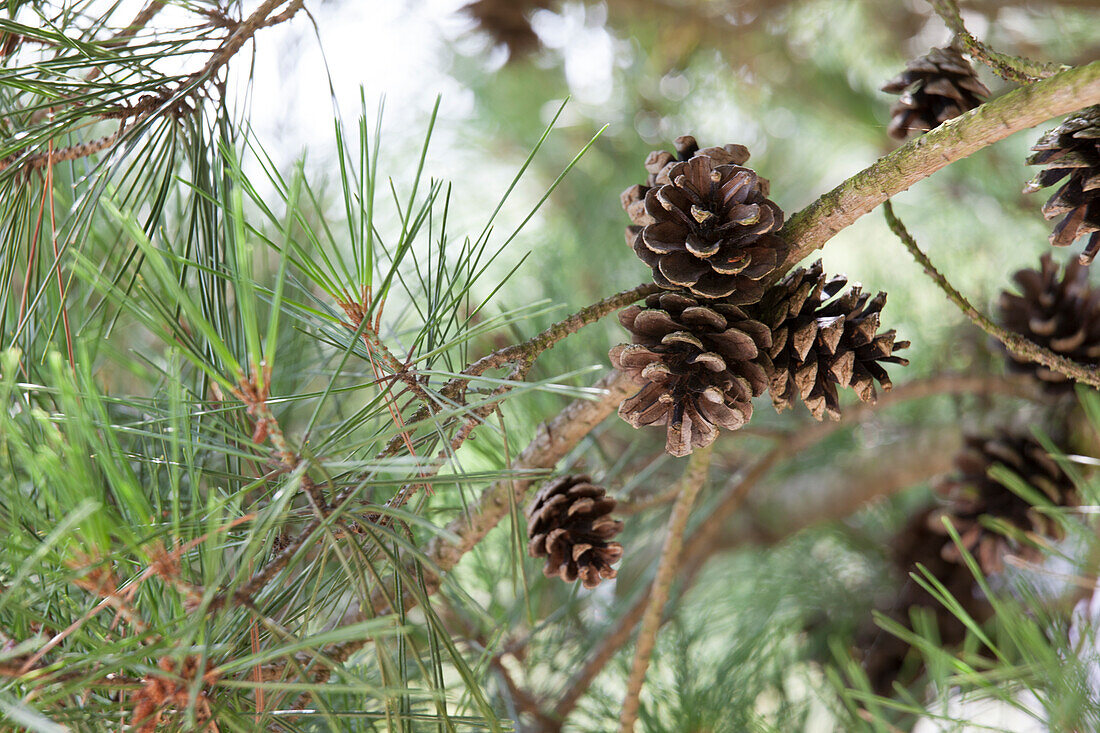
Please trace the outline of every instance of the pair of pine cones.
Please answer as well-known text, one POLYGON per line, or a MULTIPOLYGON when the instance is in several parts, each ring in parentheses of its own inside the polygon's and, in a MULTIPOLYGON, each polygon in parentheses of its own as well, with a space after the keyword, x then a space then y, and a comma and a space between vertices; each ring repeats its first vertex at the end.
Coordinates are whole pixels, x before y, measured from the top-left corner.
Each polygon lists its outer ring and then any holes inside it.
POLYGON ((886 294, 869 295, 857 285, 844 292, 846 278, 826 276, 820 263, 794 271, 773 286, 766 280, 785 262, 790 246, 775 233, 783 224, 783 211, 769 198, 769 183, 744 165, 750 155, 742 145, 700 148, 691 135, 676 139, 676 154, 655 150, 647 159, 648 180, 625 191, 621 201, 632 222, 625 234, 636 255, 652 269, 654 282, 666 290, 620 312, 620 321, 632 335, 632 343, 615 346, 609 353, 611 363, 641 387, 620 405, 619 414, 634 427, 657 425, 666 428, 666 452, 681 457, 714 441, 720 429, 737 430, 753 417, 752 399, 769 390, 775 408, 781 412, 800 398, 816 418, 840 416, 838 388, 851 387, 864 402, 876 399, 875 382, 889 390, 891 383, 882 363, 908 363, 894 352, 909 345, 890 331, 877 333, 886 294))

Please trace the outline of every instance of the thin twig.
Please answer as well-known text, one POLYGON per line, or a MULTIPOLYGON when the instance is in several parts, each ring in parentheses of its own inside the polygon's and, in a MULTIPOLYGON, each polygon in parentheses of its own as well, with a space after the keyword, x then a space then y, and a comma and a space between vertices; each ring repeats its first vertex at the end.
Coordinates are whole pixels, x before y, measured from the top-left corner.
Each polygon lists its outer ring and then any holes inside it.
POLYGON ((553 717, 542 711, 537 702, 529 693, 517 684, 503 663, 500 655, 493 655, 490 660, 491 666, 496 670, 509 694, 518 710, 529 714, 538 722, 543 729, 552 728, 556 723, 553 717))
POLYGON ((681 484, 679 497, 674 505, 669 519, 667 535, 661 553, 661 558, 641 623, 636 649, 620 719, 620 733, 631 733, 634 729, 640 703, 640 695, 658 633, 665 604, 669 596, 672 583, 679 567, 684 534, 692 507, 699 492, 706 481, 714 443, 699 449, 691 455, 681 484))
POLYGON ((894 213, 890 201, 883 203, 884 215, 891 230, 896 234, 928 276, 944 291, 950 301, 962 311, 970 321, 1003 344, 1010 352, 1026 360, 1041 364, 1071 379, 1096 387, 1100 387, 1100 369, 1082 364, 1039 345, 1019 334, 1001 327, 973 306, 935 267, 894 213))
POLYGON ((11 158, 0 160, 0 172, 14 165, 18 165, 27 170, 31 170, 81 158, 92 155, 110 147, 118 141, 125 129, 124 122, 116 132, 91 141, 57 149, 50 152, 36 154, 21 158, 11 158))
POLYGON ((958 6, 955 0, 932 0, 932 5, 935 11, 952 31, 968 52, 1005 80, 1021 83, 1031 83, 1051 76, 1067 68, 1056 64, 1040 63, 1027 59, 1004 54, 995 51, 977 39, 966 29, 958 6))
MULTIPOLYGON (((509 364, 522 363, 529 367, 540 354, 583 327, 660 290, 654 283, 645 283, 636 287, 613 295, 580 310, 524 342, 497 350, 481 358, 464 369, 460 376, 449 381, 438 391, 441 403, 452 402, 460 399, 471 380, 495 368, 500 368, 509 364)), ((403 442, 400 435, 396 435, 375 458, 380 459, 395 455, 400 451, 403 442)), ((433 410, 429 403, 420 407, 409 420, 410 425, 432 418, 433 410)))

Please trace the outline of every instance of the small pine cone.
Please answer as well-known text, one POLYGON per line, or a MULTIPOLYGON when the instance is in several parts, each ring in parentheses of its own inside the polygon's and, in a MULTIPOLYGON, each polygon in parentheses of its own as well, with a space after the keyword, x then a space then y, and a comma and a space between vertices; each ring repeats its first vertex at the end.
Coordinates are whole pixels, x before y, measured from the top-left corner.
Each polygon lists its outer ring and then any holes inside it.
POLYGON ((796 396, 800 397, 815 418, 821 420, 826 414, 834 420, 840 417, 838 387, 852 387, 861 401, 873 403, 877 397, 874 381, 889 391, 892 384, 882 362, 907 365, 909 361, 893 353, 909 346, 909 341, 895 341, 895 330, 877 333, 886 294, 880 291, 873 299, 856 285, 837 297, 848 281, 845 276, 825 276, 820 259, 808 269, 797 269, 766 293, 763 300, 751 309, 772 331, 772 345, 767 354, 771 398, 778 413, 791 406, 796 396))
POLYGON ((783 212, 768 198, 769 182, 739 164, 748 160, 748 150, 738 145, 699 149, 693 137, 684 136, 676 140, 679 159, 666 152, 651 153, 645 164, 650 175, 646 186, 633 186, 622 194, 622 204, 634 224, 626 229, 627 240, 641 260, 652 268, 655 283, 669 290, 687 289, 697 296, 743 304, 757 302, 765 289, 761 281, 783 261, 790 247, 773 232, 783 225, 783 212))
POLYGON ((529 17, 533 10, 549 7, 547 0, 475 0, 461 8, 461 12, 473 19, 478 29, 488 34, 496 44, 503 45, 509 50, 509 60, 520 58, 538 47, 539 40, 531 25, 529 17))
POLYGON ((933 48, 928 54, 908 62, 905 70, 881 87, 882 91, 902 96, 892 107, 888 133, 892 138, 904 140, 911 131, 929 131, 946 121, 980 105, 990 92, 978 78, 972 66, 956 49, 948 48, 933 48))
POLYGON ((622 522, 609 517, 616 504, 615 500, 606 496, 604 488, 592 485, 590 477, 583 475, 570 475, 549 480, 539 489, 527 511, 528 554, 533 557, 545 557, 544 574, 548 577, 559 576, 563 581, 572 582, 580 578, 585 588, 594 588, 604 579, 616 578, 617 571, 610 566, 622 557, 622 545, 607 541, 622 530, 622 522))
POLYGON ((701 300, 682 293, 668 292, 648 296, 644 307, 630 306, 619 313, 620 322, 631 332, 633 344, 615 346, 609 353, 612 364, 642 386, 640 391, 620 404, 619 415, 636 428, 647 425, 667 425, 666 451, 674 456, 684 456, 715 441, 721 426, 736 431, 752 417, 752 398, 767 389, 767 373, 755 360, 772 345, 769 327, 748 317, 742 309, 727 301, 701 300))
MULTIPOLYGON (((1007 328, 1048 349, 1080 363, 1092 365, 1100 365, 1100 292, 1089 286, 1087 269, 1077 261, 1068 263, 1059 281, 1059 267, 1048 253, 1041 256, 1041 270, 1025 269, 1017 271, 1013 277, 1023 295, 1002 292, 999 304, 1001 323, 1007 328)), ((1007 352, 1010 371, 1033 374, 1049 393, 1072 393, 1074 380, 1049 368, 1007 352)))
MULTIPOLYGON (((993 573, 1003 569, 1003 555, 1011 550, 1030 560, 1037 560, 1041 554, 1036 546, 1016 546, 1014 541, 983 526, 979 519, 984 515, 1001 520, 1033 537, 1061 538, 1061 528, 1055 520, 988 474, 990 468, 999 464, 1011 470, 1051 505, 1058 507, 1077 506, 1078 498, 1073 482, 1039 442, 1030 437, 1001 432, 991 437, 967 437, 963 450, 955 458, 957 474, 940 481, 936 491, 946 498, 946 505, 931 523, 931 529, 946 534, 939 517, 947 516, 959 533, 962 544, 979 562, 984 572, 993 573)), ((948 561, 961 562, 960 550, 952 541, 942 544, 941 555, 948 561)))
POLYGON ((1049 241, 1056 246, 1068 246, 1081 236, 1092 234, 1080 258, 1081 264, 1088 265, 1100 250, 1100 105, 1094 105, 1069 118, 1058 127, 1045 134, 1031 149, 1035 152, 1026 160, 1027 164, 1049 166, 1025 185, 1024 193, 1031 193, 1055 183, 1068 176, 1068 181, 1043 205, 1042 212, 1047 220, 1066 214, 1055 227, 1049 241))

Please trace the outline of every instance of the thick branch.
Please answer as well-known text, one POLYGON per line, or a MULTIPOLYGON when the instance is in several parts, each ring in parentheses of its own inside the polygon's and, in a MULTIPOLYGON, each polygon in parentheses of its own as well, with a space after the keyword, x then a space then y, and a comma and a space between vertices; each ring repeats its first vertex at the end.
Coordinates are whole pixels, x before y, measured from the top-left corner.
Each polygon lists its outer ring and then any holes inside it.
POLYGON ((1100 102, 1100 60, 1085 66, 1064 71, 1049 78, 1012 91, 940 126, 892 152, 842 183, 790 218, 780 233, 793 246, 785 264, 772 276, 776 279, 815 250, 820 248, 833 236, 889 198, 944 167, 1018 131, 1038 125, 1050 119, 1100 102))

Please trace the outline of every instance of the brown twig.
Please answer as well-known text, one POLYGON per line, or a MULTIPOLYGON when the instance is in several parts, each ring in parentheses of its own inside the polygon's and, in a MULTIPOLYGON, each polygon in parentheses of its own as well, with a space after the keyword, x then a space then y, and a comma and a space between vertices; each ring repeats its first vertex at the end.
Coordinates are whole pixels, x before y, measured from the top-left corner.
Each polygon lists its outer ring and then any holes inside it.
POLYGON ((27 170, 31 170, 77 159, 89 156, 111 147, 119 140, 125 129, 124 122, 116 132, 91 141, 57 149, 50 152, 36 154, 21 158, 8 158, 0 161, 0 172, 14 165, 18 165, 27 170))
POLYGON ((706 481, 714 443, 696 450, 692 454, 680 485, 680 493, 670 515, 666 537, 660 556, 660 563, 649 594, 645 611, 643 615, 634 657, 620 718, 620 733, 631 733, 634 729, 640 703, 640 695, 660 626, 665 604, 668 599, 672 583, 679 566, 684 534, 692 507, 699 492, 706 481))
POLYGON ((514 703, 517 709, 530 715, 536 720, 543 729, 553 727, 556 723, 553 717, 543 711, 539 706, 537 700, 517 684, 504 664, 500 655, 493 655, 490 660, 490 664, 497 672, 514 703))
POLYGON ((999 341, 1012 353, 1024 359, 1041 364, 1069 378, 1096 387, 1100 387, 1100 369, 1082 364, 1039 345, 1019 334, 1001 327, 973 306, 935 267, 894 213, 889 200, 883 203, 884 215, 891 230, 896 234, 928 276, 941 288, 950 301, 960 309, 971 322, 999 341))

